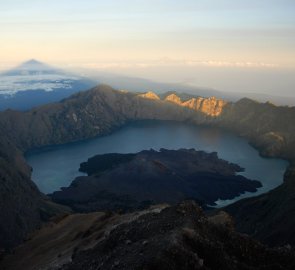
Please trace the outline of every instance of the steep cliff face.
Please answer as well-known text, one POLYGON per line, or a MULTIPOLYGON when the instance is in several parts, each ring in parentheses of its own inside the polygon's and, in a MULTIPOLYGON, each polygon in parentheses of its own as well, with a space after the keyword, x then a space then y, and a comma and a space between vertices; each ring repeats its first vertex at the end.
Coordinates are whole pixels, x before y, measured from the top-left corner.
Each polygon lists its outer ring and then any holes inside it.
POLYGON ((12 246, 34 229, 42 223, 38 209, 39 200, 41 196, 37 188, 29 178, 29 169, 16 148, 8 141, 3 136, 0 140, 0 211, 1 215, 0 230, 0 248, 6 247, 8 248, 12 246))
POLYGON ((31 169, 26 163, 20 151, 14 146, 12 142, 3 137, 0 137, 0 221, 0 252, 2 248, 11 248, 17 244, 31 232, 40 226, 42 221, 46 221, 50 216, 61 213, 70 212, 66 207, 57 205, 53 203, 45 195, 41 194, 34 183, 30 179, 31 169))

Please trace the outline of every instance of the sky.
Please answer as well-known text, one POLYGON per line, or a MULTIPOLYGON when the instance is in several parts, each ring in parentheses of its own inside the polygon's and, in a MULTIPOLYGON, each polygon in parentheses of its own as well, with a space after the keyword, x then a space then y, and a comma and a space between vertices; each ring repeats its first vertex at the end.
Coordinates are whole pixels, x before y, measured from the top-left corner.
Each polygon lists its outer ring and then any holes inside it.
POLYGON ((231 91, 257 91, 275 94, 278 90, 283 95, 294 95, 295 81, 294 75, 295 67, 295 0, 289 0, 137 0, 0 0, 0 71, 26 60, 33 58, 55 65, 72 68, 79 67, 113 72, 130 76, 138 76, 160 81, 179 82, 231 91))

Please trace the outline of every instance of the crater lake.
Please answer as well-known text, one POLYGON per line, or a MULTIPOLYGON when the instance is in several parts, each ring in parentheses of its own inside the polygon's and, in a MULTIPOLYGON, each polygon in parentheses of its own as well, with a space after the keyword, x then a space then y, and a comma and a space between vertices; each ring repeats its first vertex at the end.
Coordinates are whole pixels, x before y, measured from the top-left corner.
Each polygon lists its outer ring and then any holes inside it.
POLYGON ((258 151, 248 144, 247 140, 234 134, 218 128, 203 126, 196 126, 184 123, 161 121, 142 121, 128 124, 109 135, 73 143, 63 145, 51 146, 33 150, 28 152, 25 156, 27 161, 33 169, 32 175, 32 179, 43 193, 47 194, 58 190, 62 187, 68 187, 77 176, 83 175, 79 170, 80 163, 97 154, 112 153, 134 153, 142 150, 153 149, 158 150, 162 148, 170 149, 191 148, 208 152, 217 152, 219 157, 226 160, 238 164, 246 170, 240 174, 248 178, 260 181, 263 186, 254 193, 245 193, 234 199, 229 201, 217 201, 217 206, 223 206, 239 199, 246 197, 254 196, 268 191, 276 187, 282 183, 285 170, 288 165, 287 161, 279 159, 261 157, 258 151))

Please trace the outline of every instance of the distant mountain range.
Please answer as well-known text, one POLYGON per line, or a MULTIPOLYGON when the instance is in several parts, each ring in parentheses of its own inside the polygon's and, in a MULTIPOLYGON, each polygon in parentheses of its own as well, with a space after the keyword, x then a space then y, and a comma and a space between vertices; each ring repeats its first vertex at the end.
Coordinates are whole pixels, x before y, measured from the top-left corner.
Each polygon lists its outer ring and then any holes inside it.
POLYGON ((91 78, 100 82, 100 83, 107 84, 116 89, 128 89, 129 91, 140 92, 153 91, 160 95, 165 95, 167 92, 172 93, 176 93, 181 96, 187 96, 194 97, 198 96, 205 97, 215 96, 215 97, 235 102, 244 97, 250 98, 262 102, 266 102, 268 101, 276 105, 285 106, 283 105, 291 106, 295 106, 295 96, 280 96, 280 89, 278 89, 277 95, 255 92, 239 92, 239 89, 235 92, 222 91, 211 88, 181 83, 174 83, 160 82, 147 79, 128 76, 123 76, 119 74, 114 74, 106 72, 98 72, 94 70, 82 69, 75 69, 75 73, 80 73, 87 77, 91 78))
POLYGON ((163 83, 140 78, 123 76, 116 74, 92 71, 79 70, 75 73, 62 70, 36 60, 32 59, 12 69, 0 74, 0 112, 6 109, 27 110, 45 104, 59 101, 77 92, 86 90, 100 83, 108 84, 116 89, 128 89, 128 91, 139 92, 153 91, 162 97, 177 92, 182 98, 187 99, 200 96, 205 97, 213 96, 234 102, 244 97, 252 98, 261 102, 269 101, 277 105, 284 105, 295 106, 295 97, 285 97, 275 96, 259 93, 235 93, 218 91, 214 89, 201 87, 191 86, 183 84, 163 83))

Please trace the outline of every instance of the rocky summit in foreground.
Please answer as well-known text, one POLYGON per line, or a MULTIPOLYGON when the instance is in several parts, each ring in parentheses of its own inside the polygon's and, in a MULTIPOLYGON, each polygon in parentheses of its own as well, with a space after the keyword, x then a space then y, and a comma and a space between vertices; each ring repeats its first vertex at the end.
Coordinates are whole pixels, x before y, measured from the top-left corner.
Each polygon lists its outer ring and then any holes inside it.
POLYGON ((208 218, 196 204, 190 201, 186 201, 176 206, 170 207, 163 205, 156 206, 147 210, 124 215, 97 213, 71 215, 57 221, 35 233, 31 239, 16 249, 15 253, 7 257, 2 264, 3 268, 7 270, 17 269, 30 270, 34 269, 53 270, 109 269, 144 270, 179 270, 212 269, 226 270, 237 269, 295 269, 295 259, 293 251, 288 249, 270 249, 246 236, 236 233, 232 228, 232 222, 228 215, 222 212, 208 218))
POLYGON ((243 170, 238 165, 219 159, 216 152, 208 153, 191 149, 168 150, 164 149, 160 149, 160 151, 151 150, 147 150, 134 154, 108 154, 98 155, 81 164, 80 170, 87 173, 89 176, 81 176, 76 178, 69 187, 55 192, 51 196, 53 201, 70 206, 76 211, 83 212, 110 210, 129 210, 140 209, 152 204, 165 203, 174 204, 186 199, 193 199, 199 201, 204 207, 208 204, 212 205, 219 199, 232 199, 245 191, 254 192, 261 186, 260 182, 254 180, 250 180, 236 173, 243 170))

